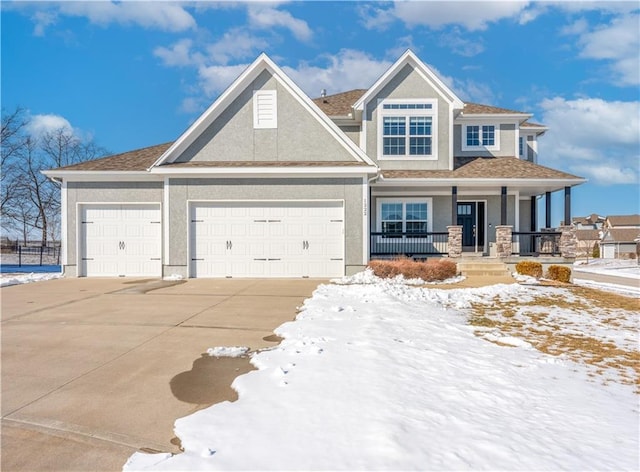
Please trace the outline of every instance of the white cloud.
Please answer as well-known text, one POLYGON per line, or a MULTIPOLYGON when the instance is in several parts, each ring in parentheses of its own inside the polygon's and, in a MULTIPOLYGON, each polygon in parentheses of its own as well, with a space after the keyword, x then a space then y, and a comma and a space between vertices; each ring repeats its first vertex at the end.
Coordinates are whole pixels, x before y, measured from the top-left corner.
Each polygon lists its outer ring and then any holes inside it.
POLYGON ((201 88, 208 97, 214 97, 228 87, 250 64, 238 64, 236 65, 224 65, 202 66, 198 67, 198 75, 201 88))
POLYGON ((608 25, 600 26, 589 32, 582 32, 579 37, 579 43, 582 49, 580 53, 581 57, 590 59, 611 60, 611 68, 615 75, 614 80, 620 85, 627 85, 632 86, 640 84, 640 14, 628 14, 613 19, 608 25))
POLYGON ((168 48, 162 47, 158 47, 154 49, 153 54, 161 59, 165 66, 185 66, 194 64, 194 59, 191 54, 191 48, 193 44, 193 40, 185 38, 178 41, 168 48))
POLYGON ((607 101, 597 98, 582 98, 574 100, 566 100, 560 97, 543 100, 539 106, 543 109, 542 120, 550 129, 541 142, 542 151, 541 156, 554 162, 554 164, 585 176, 598 183, 605 184, 617 183, 622 184, 635 183, 639 182, 640 161, 640 102, 607 101))
POLYGON ((464 37, 459 28, 455 27, 449 32, 444 33, 440 36, 439 41, 440 45, 451 49, 455 53, 464 57, 471 57, 482 53, 485 49, 482 39, 478 38, 468 39, 464 37))
POLYGON ((176 3, 160 2, 126 1, 116 3, 109 1, 68 1, 70 2, 47 3, 25 3, 24 8, 37 8, 36 12, 32 15, 32 19, 35 23, 34 34, 39 35, 44 35, 46 28, 55 23, 58 17, 64 15, 68 16, 85 17, 92 23, 104 26, 114 23, 126 25, 138 25, 144 27, 174 32, 188 30, 196 27, 196 22, 192 15, 187 11, 185 6, 176 3))
POLYGON ((518 18, 527 8, 530 2, 516 1, 495 1, 487 2, 471 1, 461 2, 457 1, 447 2, 429 1, 425 2, 415 1, 394 2, 390 7, 366 7, 359 10, 366 28, 385 28, 392 22, 398 20, 404 22, 407 27, 426 26, 437 29, 449 25, 458 25, 470 30, 485 30, 489 23, 496 22, 505 18, 518 18))
POLYGON ((312 38, 313 34, 306 21, 293 17, 289 12, 276 9, 272 5, 257 3, 249 3, 248 10, 249 23, 252 27, 260 29, 270 29, 276 27, 283 27, 289 30, 298 40, 307 42, 312 38))
POLYGON ((221 64, 226 64, 233 59, 244 59, 257 56, 257 53, 268 48, 269 44, 266 39, 254 36, 239 28, 235 28, 226 32, 218 41, 206 47, 209 56, 214 63, 221 64))
POLYGON ((26 129, 29 135, 38 138, 48 133, 56 132, 59 130, 63 130, 69 134, 75 134, 75 132, 69 121, 60 115, 50 114, 38 114, 30 116, 26 129))
POLYGON ((302 62, 296 67, 283 67, 284 71, 311 97, 318 97, 322 89, 326 89, 328 94, 337 93, 357 88, 368 88, 381 76, 383 72, 391 66, 393 62, 386 60, 377 60, 364 52, 350 49, 344 49, 335 55, 324 55, 319 58, 326 64, 322 66, 312 65, 306 62, 302 62))

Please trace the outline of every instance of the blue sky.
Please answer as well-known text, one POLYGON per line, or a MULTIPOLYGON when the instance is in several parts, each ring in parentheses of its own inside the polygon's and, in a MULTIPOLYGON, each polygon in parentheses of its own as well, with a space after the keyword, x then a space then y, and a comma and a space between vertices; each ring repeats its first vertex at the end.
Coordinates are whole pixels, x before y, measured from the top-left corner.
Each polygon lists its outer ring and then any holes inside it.
MULTIPOLYGON (((91 136, 101 145, 115 153, 174 140, 262 50, 268 54, 313 98, 324 88, 331 94, 355 88, 366 88, 409 47, 465 100, 529 112, 551 129, 540 141, 539 163, 588 178, 590 182, 573 190, 573 215, 640 213, 640 3, 634 2, 348 2, 10 2, 2 1, 2 107, 10 111, 19 105, 30 111, 33 133, 66 125, 79 135, 91 136)), ((555 195, 552 219, 554 226, 562 217, 562 195, 555 195)))

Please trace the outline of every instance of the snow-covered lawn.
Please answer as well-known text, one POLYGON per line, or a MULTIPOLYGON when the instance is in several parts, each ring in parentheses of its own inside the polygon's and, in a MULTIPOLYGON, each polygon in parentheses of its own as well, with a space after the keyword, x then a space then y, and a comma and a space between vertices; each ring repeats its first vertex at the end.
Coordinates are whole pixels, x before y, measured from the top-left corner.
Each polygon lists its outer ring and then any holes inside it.
POLYGON ((579 272, 584 272, 607 275, 616 275, 614 276, 636 279, 640 279, 640 266, 637 260, 603 259, 593 259, 588 262, 584 261, 579 261, 574 266, 574 271, 579 272))
POLYGON ((281 325, 275 332, 284 339, 279 346, 253 355, 251 362, 259 369, 237 378, 232 386, 239 392, 239 401, 221 403, 176 421, 175 430, 185 450, 181 455, 134 453, 124 470, 585 470, 639 470, 638 365, 638 300, 611 298, 599 306, 590 291, 514 284, 471 289, 436 290, 364 277, 371 283, 352 285, 322 285, 304 305, 296 321, 281 325))
POLYGON ((29 283, 58 278, 62 276, 62 274, 58 272, 45 272, 43 273, 4 273, 0 274, 0 287, 29 283))

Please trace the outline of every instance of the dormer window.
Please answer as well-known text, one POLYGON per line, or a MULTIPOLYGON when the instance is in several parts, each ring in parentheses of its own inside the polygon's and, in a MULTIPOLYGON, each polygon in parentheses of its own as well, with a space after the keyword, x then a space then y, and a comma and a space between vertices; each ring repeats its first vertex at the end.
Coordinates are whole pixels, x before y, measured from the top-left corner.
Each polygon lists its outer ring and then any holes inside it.
POLYGON ((465 125, 463 132, 463 141, 462 150, 499 150, 499 125, 465 125))
POLYGON ((379 137, 378 154, 381 159, 436 159, 436 143, 437 139, 436 126, 436 116, 437 100, 398 100, 388 99, 379 102, 378 112, 379 128, 379 137))

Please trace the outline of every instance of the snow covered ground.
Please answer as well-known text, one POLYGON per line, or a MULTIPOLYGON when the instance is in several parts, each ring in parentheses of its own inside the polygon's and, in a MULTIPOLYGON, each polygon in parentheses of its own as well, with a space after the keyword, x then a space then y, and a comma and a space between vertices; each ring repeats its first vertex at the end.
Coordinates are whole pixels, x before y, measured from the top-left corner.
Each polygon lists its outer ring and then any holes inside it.
POLYGON ((640 279, 640 266, 637 260, 602 259, 601 259, 593 259, 586 263, 586 261, 578 261, 574 266, 574 271, 585 272, 607 275, 616 275, 614 276, 636 279, 640 279))
POLYGON ((4 273, 0 274, 0 287, 29 283, 58 278, 62 276, 62 274, 58 272, 45 272, 43 273, 4 273))
POLYGON ((363 276, 357 285, 321 285, 305 303, 296 321, 281 325, 275 333, 285 339, 279 346, 253 355, 252 361, 259 370, 238 377, 232 386, 239 392, 239 401, 221 403, 176 421, 175 430, 185 450, 181 455, 134 453, 123 470, 633 470, 639 470, 639 418, 638 397, 629 381, 637 382, 638 310, 621 308, 614 299, 602 307, 568 289, 514 284, 471 289, 436 290, 363 276), (541 345, 538 336, 527 337, 526 330, 509 330, 509 319, 514 327, 542 327, 567 339, 586 341, 581 349, 589 352, 596 347, 611 346, 635 359, 635 364, 613 359, 612 366, 594 364, 589 356, 576 357, 562 345, 541 345))

